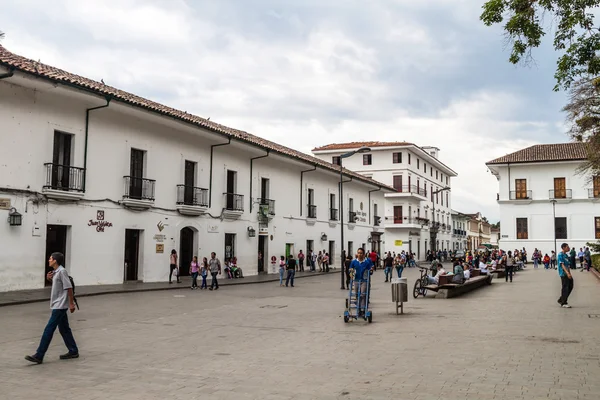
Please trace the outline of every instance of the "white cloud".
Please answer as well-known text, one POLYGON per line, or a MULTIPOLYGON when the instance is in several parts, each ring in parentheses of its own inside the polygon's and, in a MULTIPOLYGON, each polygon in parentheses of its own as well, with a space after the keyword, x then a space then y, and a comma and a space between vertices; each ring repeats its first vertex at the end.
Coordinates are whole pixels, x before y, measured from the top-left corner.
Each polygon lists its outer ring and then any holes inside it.
MULTIPOLYGON (((530 109, 543 116, 549 108, 546 94, 533 102, 526 86, 517 89, 511 80, 521 73, 508 64, 496 65, 487 54, 474 54, 489 46, 491 55, 501 51, 501 39, 486 32, 477 19, 481 7, 468 0, 400 0, 368 4, 356 1, 330 1, 326 6, 315 0, 276 2, 269 0, 217 2, 172 0, 56 1, 48 8, 42 0, 25 0, 5 6, 0 18, 0 28, 8 34, 4 43, 10 50, 135 93, 307 152, 316 145, 351 140, 406 140, 421 145, 435 145, 441 148, 441 159, 460 174, 453 184, 453 207, 465 212, 483 211, 492 220, 498 218, 495 199, 498 183, 487 171, 485 162, 562 131, 562 115, 533 118, 523 111, 530 109), (472 75, 474 64, 482 72, 483 79, 472 75)), ((532 82, 540 72, 533 71, 532 82)))

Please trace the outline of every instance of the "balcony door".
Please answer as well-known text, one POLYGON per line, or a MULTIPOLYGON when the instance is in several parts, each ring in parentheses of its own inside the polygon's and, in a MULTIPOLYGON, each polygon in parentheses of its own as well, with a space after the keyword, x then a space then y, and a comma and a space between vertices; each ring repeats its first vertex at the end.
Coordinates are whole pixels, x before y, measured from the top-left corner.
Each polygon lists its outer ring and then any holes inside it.
POLYGON ((269 196, 270 196, 269 192, 270 180, 266 178, 261 178, 261 199, 263 199, 263 201, 270 198, 269 196))
POLYGON ((557 199, 566 198, 566 180, 563 176, 563 178, 554 178, 554 198, 559 198, 557 199))
POLYGON ((72 135, 57 131, 54 132, 53 157, 53 161, 51 181, 51 187, 60 190, 68 190, 70 186, 70 173, 71 159, 72 139, 72 135))
POLYGON ((141 199, 143 194, 143 186, 144 164, 144 151, 142 150, 131 148, 130 169, 130 187, 129 194, 131 198, 137 199, 141 199))
POLYGON ((195 204, 194 193, 195 180, 196 168, 196 163, 192 161, 185 160, 184 175, 184 204, 189 205, 195 204))
POLYGON ((600 176, 594 176, 593 179, 593 194, 594 198, 599 198, 600 196, 600 176))
POLYGON ((227 170, 226 191, 227 195, 226 196, 226 206, 228 210, 234 210, 236 189, 236 185, 237 171, 227 170))
POLYGON ((515 185, 516 199, 526 199, 528 198, 527 193, 527 186, 526 179, 515 179, 515 185))
POLYGON ((394 206, 394 223, 396 224, 400 224, 402 223, 403 215, 402 206, 394 206))

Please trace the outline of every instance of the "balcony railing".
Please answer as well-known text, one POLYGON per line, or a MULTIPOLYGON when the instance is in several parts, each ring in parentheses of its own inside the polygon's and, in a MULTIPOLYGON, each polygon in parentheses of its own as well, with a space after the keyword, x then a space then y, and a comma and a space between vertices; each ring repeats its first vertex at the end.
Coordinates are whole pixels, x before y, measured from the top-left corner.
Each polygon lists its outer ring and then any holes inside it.
POLYGON ((407 218, 399 217, 401 218, 394 217, 394 224, 408 224, 423 225, 423 226, 427 225, 429 221, 427 219, 421 218, 407 218))
POLYGON ((338 221, 338 209, 332 208, 330 208, 330 218, 329 216, 330 221, 338 221))
POLYGON ((259 198, 261 199, 258 199, 260 206, 264 207, 268 207, 268 215, 273 216, 275 215, 275 200, 268 199, 264 198, 259 198))
POLYGON ((349 211, 348 214, 348 223, 356 223, 357 217, 356 212, 352 211, 349 211))
POLYGON ((308 212, 307 217, 312 219, 317 218, 317 207, 316 205, 308 204, 307 206, 308 212))
POLYGON ((243 200, 244 196, 242 195, 230 193, 223 193, 223 194, 225 198, 225 209, 229 211, 238 211, 243 212, 244 210, 244 202, 243 200))
POLYGON ((588 198, 593 199, 595 198, 596 199, 600 198, 600 188, 592 188, 588 189, 588 198))
POLYGON ((549 198, 552 199, 571 199, 572 197, 572 190, 570 189, 562 189, 558 190, 549 190, 549 198))
POLYGON ((405 185, 407 186, 403 186, 393 187, 400 193, 406 193, 417 194, 423 196, 427 196, 427 190, 424 188, 418 187, 415 185, 405 185))
POLYGON ((191 186, 183 185, 177 185, 177 204, 180 205, 196 206, 203 207, 208 207, 209 199, 209 193, 208 189, 191 186))
POLYGON ((509 199, 512 200, 531 200, 532 198, 532 191, 530 190, 524 190, 522 191, 510 191, 510 195, 509 199))
POLYGON ((85 172, 84 168, 75 167, 50 163, 45 163, 44 165, 46 172, 46 179, 44 188, 56 190, 67 191, 83 192, 83 183, 85 172))
POLYGON ((374 226, 380 226, 381 219, 380 217, 375 215, 373 221, 374 226))
POLYGON ((125 189, 123 198, 128 199, 154 201, 155 197, 155 180, 143 178, 128 176, 124 176, 124 183, 125 189))

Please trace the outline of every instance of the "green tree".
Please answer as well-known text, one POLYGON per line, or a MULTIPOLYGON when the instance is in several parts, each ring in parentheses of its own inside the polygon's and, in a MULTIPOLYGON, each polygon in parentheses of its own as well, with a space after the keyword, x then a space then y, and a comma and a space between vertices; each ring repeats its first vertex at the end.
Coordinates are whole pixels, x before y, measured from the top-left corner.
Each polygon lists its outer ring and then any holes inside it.
POLYGON ((5 37, 5 33, 1 31, 0 32, 0 41, 5 37))
POLYGON ((531 51, 541 45, 543 37, 550 31, 554 33, 553 45, 555 50, 562 53, 558 59, 555 75, 556 83, 554 90, 566 89, 581 76, 600 76, 600 59, 598 55, 600 48, 600 31, 594 22, 594 12, 600 4, 600 0, 488 0, 484 5, 480 19, 488 26, 504 23, 503 27, 506 37, 512 48, 509 58, 510 63, 517 64, 523 62, 528 63, 532 61, 531 51))

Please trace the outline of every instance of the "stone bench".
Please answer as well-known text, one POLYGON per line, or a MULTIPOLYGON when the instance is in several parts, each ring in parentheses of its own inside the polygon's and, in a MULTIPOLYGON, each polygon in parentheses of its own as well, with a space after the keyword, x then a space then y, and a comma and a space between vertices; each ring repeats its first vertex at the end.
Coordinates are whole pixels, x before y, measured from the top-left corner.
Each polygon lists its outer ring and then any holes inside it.
POLYGON ((447 283, 443 285, 439 285, 439 289, 436 298, 449 298, 456 297, 481 287, 492 283, 493 275, 489 275, 483 275, 472 277, 464 282, 463 284, 447 283))

